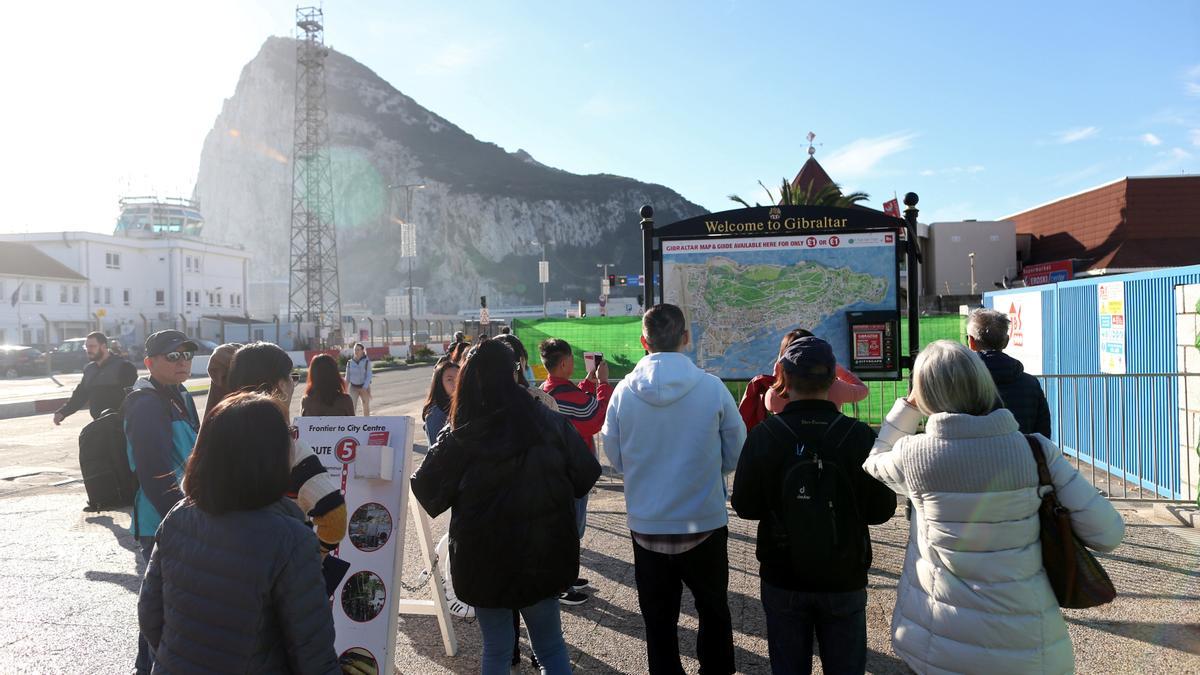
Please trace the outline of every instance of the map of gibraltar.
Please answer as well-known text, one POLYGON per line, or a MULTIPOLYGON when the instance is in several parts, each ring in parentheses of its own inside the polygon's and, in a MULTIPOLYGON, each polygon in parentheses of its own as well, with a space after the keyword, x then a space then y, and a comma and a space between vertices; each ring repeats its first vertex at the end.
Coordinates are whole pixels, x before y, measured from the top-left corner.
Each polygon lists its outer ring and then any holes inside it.
POLYGON ((841 237, 783 237, 756 240, 752 245, 723 242, 670 242, 664 244, 664 299, 683 308, 690 324, 691 342, 686 351, 700 367, 727 380, 747 379, 771 369, 783 333, 800 326, 831 342, 841 364, 848 363, 848 328, 843 314, 850 309, 896 309, 894 244, 878 235, 848 235, 841 237))

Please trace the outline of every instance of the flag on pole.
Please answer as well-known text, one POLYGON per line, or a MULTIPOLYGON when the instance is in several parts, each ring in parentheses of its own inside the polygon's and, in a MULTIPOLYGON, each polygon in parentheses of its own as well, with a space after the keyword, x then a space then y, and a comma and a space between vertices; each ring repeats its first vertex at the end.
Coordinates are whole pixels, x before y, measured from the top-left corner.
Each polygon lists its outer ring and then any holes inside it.
POLYGON ((898 199, 894 198, 891 200, 884 202, 883 207, 884 213, 892 217, 901 218, 901 213, 899 207, 898 199))
POLYGON ((20 283, 11 295, 10 306, 14 306, 18 303, 19 295, 20 291, 24 283, 20 283))

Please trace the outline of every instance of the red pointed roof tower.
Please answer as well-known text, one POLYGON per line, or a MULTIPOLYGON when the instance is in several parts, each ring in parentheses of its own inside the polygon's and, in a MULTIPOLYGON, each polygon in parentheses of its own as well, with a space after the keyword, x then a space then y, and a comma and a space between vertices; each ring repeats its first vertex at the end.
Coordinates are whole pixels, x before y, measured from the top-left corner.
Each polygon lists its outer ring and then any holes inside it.
POLYGON ((803 193, 815 194, 827 186, 835 183, 815 158, 815 149, 813 145, 815 134, 810 131, 807 136, 810 144, 807 150, 809 157, 791 183, 792 189, 803 193))

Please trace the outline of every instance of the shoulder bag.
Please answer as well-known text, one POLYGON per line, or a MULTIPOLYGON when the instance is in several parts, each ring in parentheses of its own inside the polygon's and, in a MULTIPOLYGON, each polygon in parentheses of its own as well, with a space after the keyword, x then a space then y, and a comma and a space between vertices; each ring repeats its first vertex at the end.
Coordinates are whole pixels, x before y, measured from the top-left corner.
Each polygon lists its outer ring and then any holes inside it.
POLYGON ((1059 503, 1040 442, 1031 436, 1026 437, 1037 465, 1039 481, 1039 493, 1042 502, 1039 508, 1040 531, 1043 565, 1060 607, 1078 609, 1094 607, 1111 602, 1116 596, 1116 590, 1105 569, 1073 532, 1069 511, 1059 503))

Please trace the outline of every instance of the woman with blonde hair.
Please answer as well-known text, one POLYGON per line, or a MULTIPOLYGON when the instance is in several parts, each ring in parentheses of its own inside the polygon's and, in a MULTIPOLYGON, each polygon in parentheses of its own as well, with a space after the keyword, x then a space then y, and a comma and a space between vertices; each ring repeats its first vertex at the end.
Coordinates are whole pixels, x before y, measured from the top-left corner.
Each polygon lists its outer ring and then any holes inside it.
POLYGON ((911 396, 896 401, 863 468, 913 503, 909 540, 892 620, 893 650, 916 672, 1027 673, 1073 673, 1074 659, 1069 634, 1041 559, 1038 474, 1034 451, 1044 454, 1059 502, 1069 511, 1073 530, 1085 545, 1100 551, 1112 551, 1121 541, 1125 524, 1113 506, 1073 468, 1051 441, 1039 435, 1023 436, 1011 411, 995 407, 999 396, 982 359, 961 344, 942 339, 924 348, 914 363, 911 396), (929 417, 923 434, 915 434, 922 415, 929 417))

